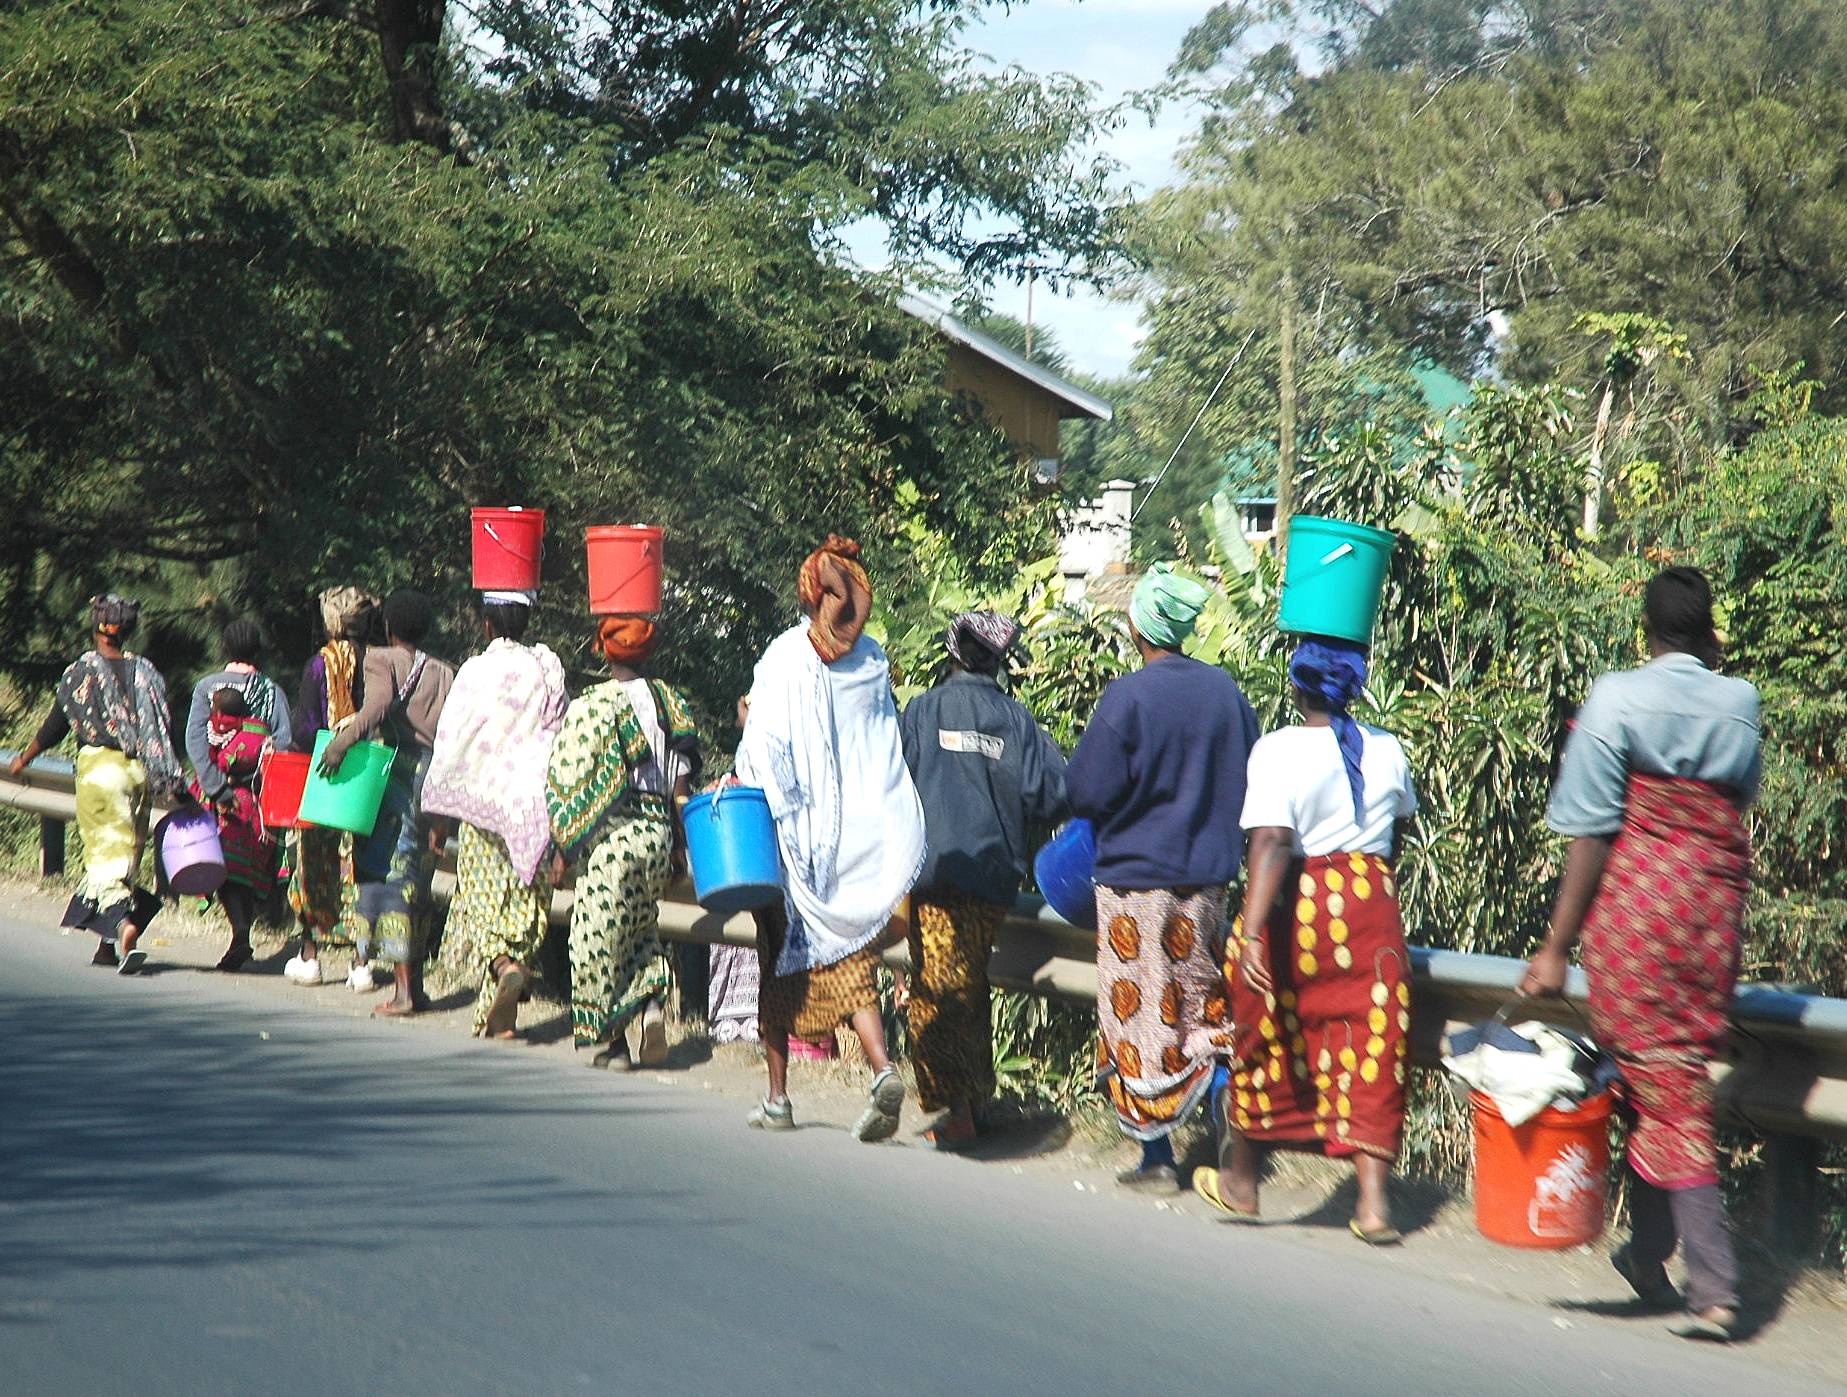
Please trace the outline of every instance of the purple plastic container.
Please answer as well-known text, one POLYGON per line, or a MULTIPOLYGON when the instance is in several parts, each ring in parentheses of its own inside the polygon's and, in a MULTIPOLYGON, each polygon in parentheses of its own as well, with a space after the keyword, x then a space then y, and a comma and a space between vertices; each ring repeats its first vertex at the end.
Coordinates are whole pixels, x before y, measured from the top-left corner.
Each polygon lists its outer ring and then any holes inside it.
POLYGON ((225 882, 226 872, 216 818, 205 810, 175 810, 162 819, 155 833, 156 848, 168 887, 181 896, 210 896, 225 882))

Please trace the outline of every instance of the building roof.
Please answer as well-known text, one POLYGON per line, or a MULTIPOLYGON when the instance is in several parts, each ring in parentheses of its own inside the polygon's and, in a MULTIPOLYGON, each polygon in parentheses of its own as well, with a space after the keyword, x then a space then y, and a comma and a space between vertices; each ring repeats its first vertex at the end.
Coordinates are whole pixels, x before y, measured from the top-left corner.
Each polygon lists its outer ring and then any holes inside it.
POLYGON ((1058 399, 1061 404, 1060 418, 1084 417, 1105 421, 1113 420, 1113 408, 1109 402, 1069 382, 1042 366, 1031 361, 916 295, 904 295, 899 302, 900 308, 935 328, 947 338, 1058 399))

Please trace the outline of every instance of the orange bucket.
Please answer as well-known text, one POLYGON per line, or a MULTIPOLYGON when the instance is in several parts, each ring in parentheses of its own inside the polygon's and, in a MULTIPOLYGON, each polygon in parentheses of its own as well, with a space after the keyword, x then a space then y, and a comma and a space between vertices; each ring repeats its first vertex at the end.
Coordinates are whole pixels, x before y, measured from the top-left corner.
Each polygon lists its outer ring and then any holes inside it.
POLYGON ((1608 1190, 1610 1096, 1607 1092, 1584 1101, 1575 1112, 1549 1107, 1519 1127, 1510 1127, 1487 1095, 1471 1091, 1475 1172, 1475 1215, 1478 1229, 1485 1238, 1507 1246, 1530 1249, 1564 1249, 1593 1241, 1603 1232, 1608 1190))
POLYGON ((472 510, 472 563, 474 588, 486 591, 535 591, 540 587, 545 510, 539 509, 481 507, 472 510))
POLYGON ((647 615, 660 611, 662 588, 662 529, 648 525, 592 526, 586 532, 590 613, 594 615, 647 615))

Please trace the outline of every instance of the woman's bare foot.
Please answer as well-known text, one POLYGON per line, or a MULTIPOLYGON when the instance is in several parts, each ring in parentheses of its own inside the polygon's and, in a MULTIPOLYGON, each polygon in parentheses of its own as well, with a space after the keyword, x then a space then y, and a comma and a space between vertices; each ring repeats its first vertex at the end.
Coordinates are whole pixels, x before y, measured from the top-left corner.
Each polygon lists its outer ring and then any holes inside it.
POLYGON ((394 994, 392 998, 381 1002, 372 1008, 372 1016, 386 1018, 409 1017, 421 1012, 428 1004, 419 1005, 415 999, 394 994))
POLYGON ((254 950, 248 942, 233 941, 216 966, 219 972, 235 972, 243 968, 254 956, 254 950))

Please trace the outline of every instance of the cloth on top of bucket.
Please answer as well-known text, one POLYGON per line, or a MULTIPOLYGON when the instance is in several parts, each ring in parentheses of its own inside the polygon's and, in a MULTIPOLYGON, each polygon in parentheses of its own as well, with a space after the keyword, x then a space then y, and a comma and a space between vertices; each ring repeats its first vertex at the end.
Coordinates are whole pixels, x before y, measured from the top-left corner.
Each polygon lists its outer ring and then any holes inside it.
POLYGON ((1441 1060, 1447 1070, 1490 1098, 1509 1126, 1519 1127, 1550 1105, 1566 1106, 1597 1092, 1609 1080, 1608 1059, 1583 1038, 1535 1020, 1509 1026, 1494 1019, 1475 1028, 1459 1030, 1449 1035, 1449 1053, 1441 1060))
POLYGON ((508 604, 524 606, 530 608, 536 605, 537 595, 536 590, 484 590, 480 593, 483 604, 508 604))

